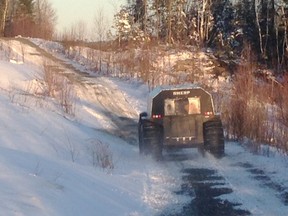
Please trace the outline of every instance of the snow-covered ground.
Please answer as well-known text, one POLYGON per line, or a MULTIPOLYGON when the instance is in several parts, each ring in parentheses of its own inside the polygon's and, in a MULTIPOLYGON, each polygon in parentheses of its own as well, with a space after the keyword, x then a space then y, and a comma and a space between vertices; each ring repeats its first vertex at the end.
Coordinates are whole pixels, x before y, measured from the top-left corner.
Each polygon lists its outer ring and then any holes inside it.
MULTIPOLYGON (((193 149, 182 150, 189 156, 184 162, 169 160, 160 163, 139 155, 137 145, 123 140, 121 134, 109 132, 119 130, 116 120, 111 120, 114 114, 137 121, 137 114, 145 109, 146 97, 148 90, 146 86, 134 81, 125 82, 114 78, 100 77, 88 77, 76 84, 73 89, 75 91, 73 115, 65 113, 57 100, 44 94, 47 86, 43 80, 43 61, 47 61, 46 57, 35 48, 16 40, 6 41, 2 40, 0 52, 0 189, 0 215, 11 216, 25 215, 70 216, 89 215, 145 216, 181 212, 183 206, 189 203, 193 197, 175 192, 181 190, 183 168, 196 167, 214 169, 225 179, 224 183, 233 190, 233 193, 221 196, 220 199, 242 204, 238 207, 247 210, 253 215, 266 216, 288 215, 288 204, 285 205, 285 191, 288 195, 288 159, 277 152, 269 157, 253 155, 236 143, 227 142, 226 149, 227 156, 219 161, 209 155, 204 158, 193 149), (106 169, 101 167, 95 155, 100 152, 109 155, 109 165, 106 169), (270 179, 256 179, 257 170, 270 179)), ((59 51, 53 55, 69 64, 77 66, 77 62, 71 62, 59 51)), ((60 46, 42 41, 42 47, 52 50, 51 46, 61 48, 60 46)), ((57 65, 67 73, 73 73, 72 69, 57 65)))
MULTIPOLYGON (((35 49, 15 41, 6 42, 2 41, 2 46, 14 50, 12 54, 17 57, 11 62, 3 49, 0 64, 0 99, 1 103, 0 112, 0 201, 1 215, 44 215, 51 216, 76 215, 154 215, 162 210, 172 203, 179 204, 188 198, 174 195, 172 191, 179 187, 180 177, 178 167, 172 167, 168 169, 148 158, 140 158, 137 147, 127 143, 116 136, 110 135, 104 131, 114 127, 101 107, 109 98, 101 97, 102 104, 95 100, 94 92, 89 89, 85 93, 79 87, 75 88, 77 92, 75 116, 70 116, 64 113, 54 99, 40 94, 45 85, 41 79, 43 77, 42 60, 35 49), (113 167, 104 169, 99 166, 93 155, 100 144, 108 149, 113 167), (24 46, 25 52, 25 59, 23 64, 22 58, 17 58, 24 46)), ((144 87, 140 83, 128 84, 104 78, 95 82, 100 82, 106 90, 118 88, 124 93, 114 95, 120 109, 129 110, 136 116, 139 107, 143 103, 138 101, 144 87), (135 106, 128 106, 126 100, 133 102, 135 106)), ((114 108, 110 105, 111 112, 114 108)))

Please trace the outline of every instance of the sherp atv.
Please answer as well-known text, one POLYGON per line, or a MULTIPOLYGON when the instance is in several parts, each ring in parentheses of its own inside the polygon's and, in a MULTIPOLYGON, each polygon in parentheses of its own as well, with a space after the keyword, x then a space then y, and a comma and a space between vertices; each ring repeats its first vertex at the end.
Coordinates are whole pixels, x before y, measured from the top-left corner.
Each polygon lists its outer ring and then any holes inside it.
POLYGON ((197 147, 202 150, 203 149, 218 157, 222 157, 224 154, 224 139, 223 128, 220 116, 215 114, 212 98, 210 94, 200 87, 192 85, 187 86, 164 86, 156 88, 148 95, 148 107, 147 112, 140 113, 138 125, 139 145, 140 154, 150 154, 157 159, 162 158, 162 152, 163 148, 174 148, 197 147))

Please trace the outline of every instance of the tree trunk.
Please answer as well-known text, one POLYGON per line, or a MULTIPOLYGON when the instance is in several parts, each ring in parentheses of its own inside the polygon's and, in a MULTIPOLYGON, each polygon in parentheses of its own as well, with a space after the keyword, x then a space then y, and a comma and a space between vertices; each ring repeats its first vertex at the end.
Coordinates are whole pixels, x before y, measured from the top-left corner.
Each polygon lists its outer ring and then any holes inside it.
POLYGON ((202 3, 202 10, 200 12, 201 16, 200 21, 200 33, 199 31, 201 40, 203 42, 205 38, 204 31, 205 33, 205 15, 207 0, 203 0, 202 3))
POLYGON ((8 1, 10 0, 2 0, 4 1, 3 4, 3 11, 2 9, 3 13, 2 16, 0 22, 1 20, 0 27, 1 27, 0 32, 0 36, 4 36, 5 28, 6 19, 8 8, 8 1))
POLYGON ((265 37, 266 37, 265 42, 264 49, 263 47, 263 51, 266 55, 266 53, 268 43, 269 33, 269 19, 270 21, 269 14, 269 3, 267 0, 267 6, 266 11, 267 9, 266 14, 266 32, 265 37))
POLYGON ((256 21, 257 28, 258 30, 259 46, 261 54, 262 57, 264 54, 263 46, 262 35, 260 24, 259 19, 258 7, 259 3, 258 0, 254 0, 254 6, 256 21))
POLYGON ((199 24, 199 33, 200 41, 203 43, 209 39, 210 23, 210 11, 211 1, 209 0, 202 0, 202 5, 197 15, 201 17, 198 17, 199 21, 198 26, 199 24))
POLYGON ((283 16, 284 20, 284 32, 282 48, 282 52, 281 65, 284 63, 285 59, 285 48, 287 53, 288 53, 288 44, 287 29, 288 31, 287 26, 288 28, 287 16, 286 18, 284 7, 281 7, 282 13, 284 17, 283 16))
POLYGON ((167 22, 168 26, 168 43, 171 44, 172 40, 172 25, 171 27, 172 23, 172 12, 171 14, 172 10, 172 0, 168 0, 168 8, 167 6, 168 12, 168 24, 167 22))
POLYGON ((144 13, 143 22, 143 30, 146 37, 147 31, 147 0, 143 0, 144 13))

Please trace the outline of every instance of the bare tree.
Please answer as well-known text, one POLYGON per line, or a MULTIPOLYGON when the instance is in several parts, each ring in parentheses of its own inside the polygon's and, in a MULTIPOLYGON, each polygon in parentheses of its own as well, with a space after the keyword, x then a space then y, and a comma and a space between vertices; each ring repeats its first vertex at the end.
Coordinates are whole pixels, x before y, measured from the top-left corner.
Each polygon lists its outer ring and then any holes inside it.
POLYGON ((189 34, 192 40, 193 40, 198 44, 204 43, 209 40, 210 35, 209 34, 213 26, 213 18, 211 10, 212 4, 212 0, 188 0, 186 4, 186 10, 189 11, 188 14, 186 21, 190 22, 189 23, 189 34))
POLYGON ((71 31, 74 31, 76 39, 75 37, 75 39, 80 41, 84 41, 88 38, 86 38, 87 32, 87 27, 86 23, 82 20, 80 20, 70 27, 72 28, 71 31))
POLYGON ((85 22, 81 20, 79 20, 79 21, 72 24, 69 28, 65 28, 61 35, 61 40, 64 41, 74 42, 79 41, 84 41, 87 34, 87 26, 85 22))
POLYGON ((35 30, 35 36, 46 39, 51 39, 55 31, 55 26, 57 21, 57 17, 56 13, 51 4, 48 0, 36 0, 35 5, 35 22, 37 27, 35 30))
POLYGON ((94 18, 94 30, 96 38, 97 41, 101 42, 105 40, 105 36, 107 35, 108 27, 106 24, 107 22, 104 15, 103 10, 104 9, 99 9, 96 14, 94 18))
POLYGON ((94 31, 96 35, 96 41, 98 41, 99 45, 99 70, 102 71, 102 44, 105 39, 105 37, 107 34, 108 29, 107 25, 104 24, 108 22, 106 22, 105 17, 103 13, 103 9, 99 9, 97 13, 94 18, 94 31))
POLYGON ((210 8, 211 4, 211 0, 202 0, 202 3, 201 8, 199 11, 199 15, 200 15, 198 19, 200 19, 199 24, 199 32, 200 38, 202 42, 208 40, 209 34, 208 35, 210 28, 209 30, 209 26, 211 22, 211 12, 210 8))

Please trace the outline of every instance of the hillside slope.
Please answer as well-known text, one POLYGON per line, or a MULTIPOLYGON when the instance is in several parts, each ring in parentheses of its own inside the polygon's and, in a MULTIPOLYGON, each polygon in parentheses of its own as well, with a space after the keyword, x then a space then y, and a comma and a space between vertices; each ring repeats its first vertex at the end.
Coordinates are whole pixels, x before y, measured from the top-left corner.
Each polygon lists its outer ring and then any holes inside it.
POLYGON ((60 59, 55 61, 43 50, 36 48, 22 39, 1 40, 0 81, 1 85, 0 94, 1 105, 0 122, 0 164, 1 215, 70 215, 153 215, 172 203, 182 203, 183 196, 177 196, 171 191, 177 188, 177 167, 165 169, 148 158, 141 160, 136 146, 132 145, 135 140, 135 134, 129 135, 120 133, 119 127, 136 121, 137 111, 143 105, 138 100, 139 96, 144 98, 147 91, 140 83, 124 83, 116 80, 103 77, 94 77, 86 76, 78 79, 79 71, 73 70, 72 63, 68 63, 60 59), (43 61, 57 69, 56 72, 64 74, 73 88, 73 97, 67 99, 73 100, 73 113, 66 113, 61 98, 57 96, 61 90, 55 88, 54 97, 48 90, 48 85, 45 79, 45 71, 43 61), (99 157, 104 154, 109 157, 109 166, 104 166, 99 157), (124 137, 133 141, 129 144, 118 137, 124 137))

